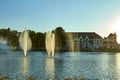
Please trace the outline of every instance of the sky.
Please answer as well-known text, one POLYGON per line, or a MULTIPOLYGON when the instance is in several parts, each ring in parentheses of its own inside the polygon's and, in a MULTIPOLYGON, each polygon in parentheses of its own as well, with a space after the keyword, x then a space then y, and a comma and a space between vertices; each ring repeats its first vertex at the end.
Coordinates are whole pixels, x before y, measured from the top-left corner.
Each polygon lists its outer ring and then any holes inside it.
POLYGON ((109 33, 113 33, 117 31, 116 30, 119 32, 118 30, 120 26, 120 0, 0 0, 0 28, 7 28, 9 27, 14 30, 23 31, 27 26, 27 29, 33 30, 37 32, 44 32, 52 30, 60 26, 67 32, 95 32, 99 34, 103 37, 105 37, 109 35, 109 33))

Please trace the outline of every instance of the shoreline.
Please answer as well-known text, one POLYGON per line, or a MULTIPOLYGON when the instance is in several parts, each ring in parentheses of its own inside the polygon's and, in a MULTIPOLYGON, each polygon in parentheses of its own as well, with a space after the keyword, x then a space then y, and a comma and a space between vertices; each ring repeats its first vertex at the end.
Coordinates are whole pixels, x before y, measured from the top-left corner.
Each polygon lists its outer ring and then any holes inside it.
MULTIPOLYGON (((109 49, 111 48, 107 49, 102 48, 100 49, 86 49, 74 50, 55 50, 55 52, 120 52, 120 49, 109 49)), ((45 51, 46 53, 46 49, 41 49, 43 50, 39 49, 31 49, 30 52, 35 51, 45 51)), ((19 49, 18 49, 16 50, 7 50, 10 51, 24 51, 19 49)))

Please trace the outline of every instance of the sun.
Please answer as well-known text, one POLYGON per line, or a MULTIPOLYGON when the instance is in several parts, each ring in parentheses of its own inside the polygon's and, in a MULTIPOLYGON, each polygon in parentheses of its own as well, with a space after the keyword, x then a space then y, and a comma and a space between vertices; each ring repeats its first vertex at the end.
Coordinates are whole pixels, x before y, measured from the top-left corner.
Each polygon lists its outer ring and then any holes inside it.
POLYGON ((117 35, 117 40, 119 44, 120 42, 120 17, 115 24, 115 31, 117 35))

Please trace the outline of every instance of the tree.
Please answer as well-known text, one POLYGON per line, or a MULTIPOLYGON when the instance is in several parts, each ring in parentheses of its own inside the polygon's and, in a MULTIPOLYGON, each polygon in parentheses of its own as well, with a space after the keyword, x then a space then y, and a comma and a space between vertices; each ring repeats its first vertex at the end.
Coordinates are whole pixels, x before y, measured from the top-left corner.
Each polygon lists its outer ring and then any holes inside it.
POLYGON ((62 48, 66 46, 66 34, 63 28, 61 27, 57 27, 55 30, 55 47, 57 47, 61 49, 62 48))
POLYGON ((31 40, 32 40, 32 49, 35 50, 40 50, 40 48, 45 48, 45 34, 40 32, 35 32, 30 30, 29 32, 31 40))

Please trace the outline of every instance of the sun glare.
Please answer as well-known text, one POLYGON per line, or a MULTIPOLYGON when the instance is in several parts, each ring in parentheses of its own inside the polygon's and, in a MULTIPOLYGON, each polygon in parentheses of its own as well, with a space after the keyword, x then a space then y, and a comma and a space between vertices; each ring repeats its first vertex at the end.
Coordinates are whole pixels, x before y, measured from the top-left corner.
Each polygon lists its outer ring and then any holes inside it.
POLYGON ((120 42, 120 17, 115 24, 115 31, 117 35, 117 40, 119 44, 120 42))

